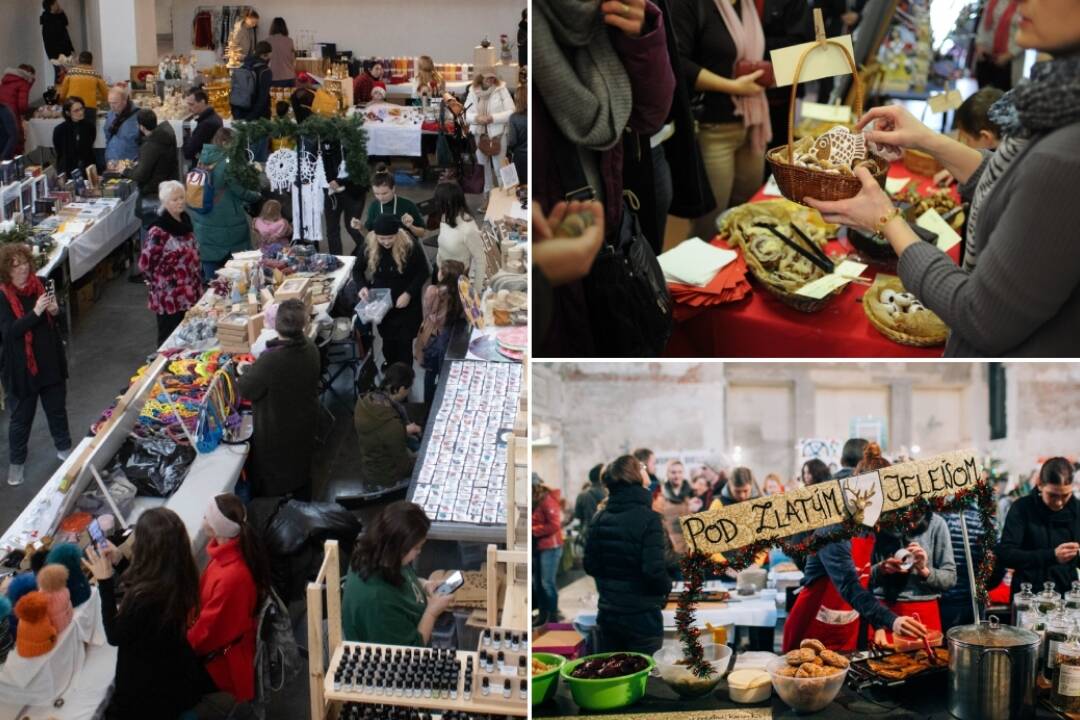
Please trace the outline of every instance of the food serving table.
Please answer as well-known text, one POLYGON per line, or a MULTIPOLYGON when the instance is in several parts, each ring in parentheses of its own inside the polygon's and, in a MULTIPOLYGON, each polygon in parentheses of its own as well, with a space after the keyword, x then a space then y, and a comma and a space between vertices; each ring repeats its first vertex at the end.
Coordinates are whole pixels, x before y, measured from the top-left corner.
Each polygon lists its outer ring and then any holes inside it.
MULTIPOLYGON (((868 288, 854 283, 849 284, 818 313, 803 313, 786 306, 770 294, 748 273, 747 278, 753 289, 745 299, 708 308, 697 308, 676 304, 674 331, 664 355, 668 357, 879 357, 922 358, 941 357, 945 345, 925 348, 901 345, 888 339, 872 327, 863 310, 861 299, 868 288)), ((889 173, 890 178, 912 178, 920 195, 927 195, 935 189, 932 178, 912 174, 902 163, 893 163, 889 173)), ((825 250, 832 256, 853 250, 845 240, 830 240, 825 250)), ((871 263, 861 277, 873 280, 879 270, 871 263)), ((750 201, 757 202, 775 198, 764 193, 764 186, 750 201)), ((960 249, 958 245, 947 251, 954 261, 958 261, 960 249)))
MULTIPOLYGON (((822 720, 848 720, 853 717, 884 717, 903 720, 955 720, 947 708, 947 691, 944 681, 931 690, 930 685, 922 685, 923 692, 897 690, 868 690, 858 693, 845 685, 832 703, 817 713, 799 715, 774 693, 769 701, 754 705, 738 705, 729 699, 726 679, 721 681, 716 691, 707 697, 691 700, 680 699, 659 677, 649 677, 645 696, 642 700, 626 708, 605 712, 581 711, 573 701, 570 691, 560 677, 558 691, 551 701, 532 708, 532 718, 559 718, 602 717, 611 720, 760 720, 771 718, 799 718, 810 717, 822 720)), ((1040 707, 1035 714, 1036 718, 1054 718, 1059 716, 1040 707)))

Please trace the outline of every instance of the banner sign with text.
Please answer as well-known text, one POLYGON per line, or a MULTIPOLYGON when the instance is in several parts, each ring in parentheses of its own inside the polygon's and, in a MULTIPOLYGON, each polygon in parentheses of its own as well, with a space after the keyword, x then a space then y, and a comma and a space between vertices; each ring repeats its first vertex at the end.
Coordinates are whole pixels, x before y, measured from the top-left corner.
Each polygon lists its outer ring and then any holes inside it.
POLYGON ((759 498, 688 516, 681 518, 682 531, 690 552, 718 553, 747 546, 759 541, 776 539, 837 524, 850 517, 858 523, 873 527, 882 514, 911 504, 919 497, 953 496, 957 491, 973 489, 980 480, 980 468, 974 451, 966 450, 936 456, 928 459, 896 464, 879 471, 821 483, 790 492, 759 498))

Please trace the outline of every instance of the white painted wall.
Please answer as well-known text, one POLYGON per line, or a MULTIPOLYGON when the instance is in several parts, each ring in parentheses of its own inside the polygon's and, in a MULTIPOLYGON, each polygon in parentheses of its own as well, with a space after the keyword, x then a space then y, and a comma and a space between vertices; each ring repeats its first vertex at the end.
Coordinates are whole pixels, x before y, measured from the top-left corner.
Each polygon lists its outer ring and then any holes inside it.
MULTIPOLYGON (((303 29, 313 32, 317 42, 334 42, 340 49, 353 51, 362 56, 406 56, 429 54, 438 62, 472 62, 472 50, 486 34, 494 44, 500 34, 506 34, 515 42, 520 13, 527 5, 527 0, 310 0, 301 4, 291 0, 262 0, 250 3, 260 14, 260 38, 266 36, 273 17, 281 15, 286 21, 293 36, 303 29)), ((178 53, 189 53, 191 48, 191 25, 199 0, 173 0, 174 47, 178 53)))
POLYGON ((156 18, 156 33, 159 35, 169 35, 173 33, 172 14, 173 0, 155 0, 156 18))
MULTIPOLYGON (((53 72, 45 55, 39 20, 42 9, 41 0, 3 0, 4 22, 0 45, 0 70, 26 63, 34 66, 37 70, 38 80, 32 89, 31 102, 38 102, 45 88, 52 84, 53 72)), ((86 48, 83 5, 82 0, 60 0, 69 20, 69 32, 77 52, 86 48)))

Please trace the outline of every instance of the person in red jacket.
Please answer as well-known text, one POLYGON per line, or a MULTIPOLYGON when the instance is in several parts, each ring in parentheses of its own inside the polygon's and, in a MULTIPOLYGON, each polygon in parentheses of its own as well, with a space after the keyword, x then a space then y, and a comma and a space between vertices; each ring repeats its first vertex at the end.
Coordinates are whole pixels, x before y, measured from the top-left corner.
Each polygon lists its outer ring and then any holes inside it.
POLYGON ((270 591, 270 577, 267 559, 254 529, 247 521, 243 502, 235 495, 223 494, 211 500, 204 515, 203 527, 210 540, 207 549, 210 560, 200 580, 200 613, 187 635, 190 645, 205 664, 206 669, 220 691, 230 693, 239 703, 253 700, 255 696, 255 680, 254 663, 258 611, 270 591))
POLYGON ((558 599, 557 576, 563 550, 562 517, 562 510, 559 491, 543 485, 539 476, 534 473, 532 477, 533 497, 532 528, 533 544, 536 560, 534 574, 539 573, 539 587, 540 593, 537 605, 540 611, 541 622, 558 622, 561 618, 558 608, 558 599))
POLYGON ((29 96, 30 90, 36 79, 36 72, 32 65, 22 64, 15 68, 7 68, 0 82, 0 105, 6 105, 15 117, 18 133, 15 151, 16 156, 24 153, 25 142, 23 127, 23 120, 29 112, 29 96))
POLYGON ((381 62, 377 60, 370 63, 370 66, 363 69, 356 77, 353 84, 354 88, 354 103, 359 105, 371 101, 371 94, 372 88, 383 78, 384 68, 381 62))

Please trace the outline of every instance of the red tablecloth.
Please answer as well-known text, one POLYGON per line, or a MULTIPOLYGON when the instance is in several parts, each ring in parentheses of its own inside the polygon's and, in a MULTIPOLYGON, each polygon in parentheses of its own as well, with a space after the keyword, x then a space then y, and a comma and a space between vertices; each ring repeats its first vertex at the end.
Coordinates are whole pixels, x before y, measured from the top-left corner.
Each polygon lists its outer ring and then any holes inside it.
MULTIPOLYGON (((815 313, 801 313, 781 303, 752 279, 753 292, 743 300, 711 308, 693 308, 677 305, 674 332, 664 355, 671 357, 940 357, 944 347, 918 348, 898 344, 886 338, 872 327, 865 315, 860 300, 867 287, 850 283, 825 309, 815 313)), ((933 190, 933 179, 912 174, 900 163, 893 163, 889 177, 913 178, 920 193, 927 194, 933 190)), ((832 255, 850 250, 843 242, 829 241, 827 252, 832 255)), ((873 279, 878 273, 871 264, 862 276, 873 279)), ((960 247, 956 246, 948 252, 954 261, 958 261, 960 247)), ((750 202, 769 199, 761 189, 750 202)))

